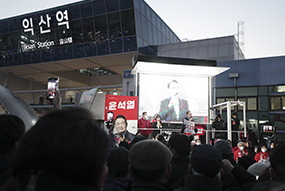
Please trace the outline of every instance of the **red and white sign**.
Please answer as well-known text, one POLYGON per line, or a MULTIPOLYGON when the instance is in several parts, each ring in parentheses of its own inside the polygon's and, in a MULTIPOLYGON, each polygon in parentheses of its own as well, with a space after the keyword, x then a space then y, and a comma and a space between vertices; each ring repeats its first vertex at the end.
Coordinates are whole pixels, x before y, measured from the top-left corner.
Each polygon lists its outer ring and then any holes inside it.
POLYGON ((114 119, 115 119, 117 115, 123 115, 125 116, 127 120, 137 120, 138 112, 138 97, 132 96, 124 96, 110 95, 106 95, 105 100, 105 116, 104 118, 106 122, 107 120, 107 113, 108 111, 112 111, 114 114, 114 119))

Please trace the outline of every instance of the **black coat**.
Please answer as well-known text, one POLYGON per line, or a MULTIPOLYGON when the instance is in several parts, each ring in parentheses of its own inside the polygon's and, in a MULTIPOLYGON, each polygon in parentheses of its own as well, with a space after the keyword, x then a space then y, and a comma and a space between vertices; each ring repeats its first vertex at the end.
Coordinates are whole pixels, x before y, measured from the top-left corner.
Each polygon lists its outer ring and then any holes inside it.
POLYGON ((172 168, 172 169, 169 180, 168 180, 167 184, 173 188, 174 189, 176 189, 184 186, 184 180, 186 176, 188 173, 188 166, 189 168, 190 159, 187 157, 173 157, 171 162, 172 168))
POLYGON ((0 154, 0 188, 13 174, 13 165, 15 156, 14 152, 10 152, 12 153, 2 154, 0 154))
POLYGON ((129 185, 128 191, 173 191, 173 189, 166 184, 159 182, 155 181, 143 180, 132 180, 130 184, 129 185))

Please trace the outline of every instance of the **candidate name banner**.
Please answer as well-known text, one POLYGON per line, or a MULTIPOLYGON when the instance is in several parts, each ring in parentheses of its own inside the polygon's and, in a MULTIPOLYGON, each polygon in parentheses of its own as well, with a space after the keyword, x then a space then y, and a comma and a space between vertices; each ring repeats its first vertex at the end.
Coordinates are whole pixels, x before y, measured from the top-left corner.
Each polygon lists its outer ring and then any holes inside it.
POLYGON ((137 120, 138 114, 138 97, 132 96, 122 96, 110 95, 106 95, 105 104, 105 121, 107 121, 107 112, 112 111, 114 115, 113 114, 114 118, 115 119, 117 115, 123 115, 125 116, 127 120, 137 120))

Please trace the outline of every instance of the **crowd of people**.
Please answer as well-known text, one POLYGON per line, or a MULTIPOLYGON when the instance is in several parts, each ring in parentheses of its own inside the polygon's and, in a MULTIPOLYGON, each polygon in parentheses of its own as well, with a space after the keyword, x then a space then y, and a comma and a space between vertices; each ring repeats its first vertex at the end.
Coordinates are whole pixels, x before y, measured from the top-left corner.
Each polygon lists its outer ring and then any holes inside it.
MULTIPOLYGON (((21 119, 12 115, 0 115, 0 191, 94 191, 98 190, 113 191, 124 191, 159 190, 164 191, 228 190, 246 191, 269 190, 285 190, 285 142, 275 142, 270 150, 265 144, 256 150, 246 138, 240 139, 234 148, 229 140, 220 139, 207 144, 181 133, 172 134, 167 142, 159 132, 152 133, 146 130, 136 134, 129 133, 127 119, 122 115, 116 116, 113 125, 106 131, 95 121, 89 111, 79 108, 64 110, 55 110, 43 116, 29 131, 25 133, 25 126, 21 119)), ((139 123, 143 126, 148 126, 148 122, 154 127, 160 128, 160 116, 156 115, 156 120, 151 123, 143 116, 139 123)), ((190 113, 187 118, 191 120, 190 113)))

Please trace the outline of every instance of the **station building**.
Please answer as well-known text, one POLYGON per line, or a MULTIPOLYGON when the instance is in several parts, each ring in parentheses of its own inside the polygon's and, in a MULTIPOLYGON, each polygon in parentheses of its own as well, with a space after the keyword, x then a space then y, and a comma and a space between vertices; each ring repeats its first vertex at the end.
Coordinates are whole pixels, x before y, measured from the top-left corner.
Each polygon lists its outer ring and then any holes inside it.
MULTIPOLYGON (((136 55, 143 55, 165 57, 217 60, 217 66, 230 67, 230 69, 214 78, 212 103, 219 103, 230 100, 246 101, 247 126, 255 131, 259 135, 261 124, 268 124, 276 125, 280 129, 285 129, 285 83, 284 79, 285 69, 285 56, 264 58, 246 59, 234 35, 214 38, 182 42, 178 37, 150 6, 143 0, 90 0, 70 4, 0 20, 0 84, 15 92, 30 104, 44 104, 45 91, 47 87, 47 78, 51 76, 58 76, 60 80, 60 89, 64 89, 66 98, 65 102, 69 102, 70 98, 74 97, 75 92, 101 85, 101 91, 107 94, 128 95, 133 95, 132 79, 128 72, 132 69, 132 58, 136 55), (231 78, 231 74, 237 75, 235 79, 231 78)), ((241 108, 236 108, 242 121, 241 108)))

